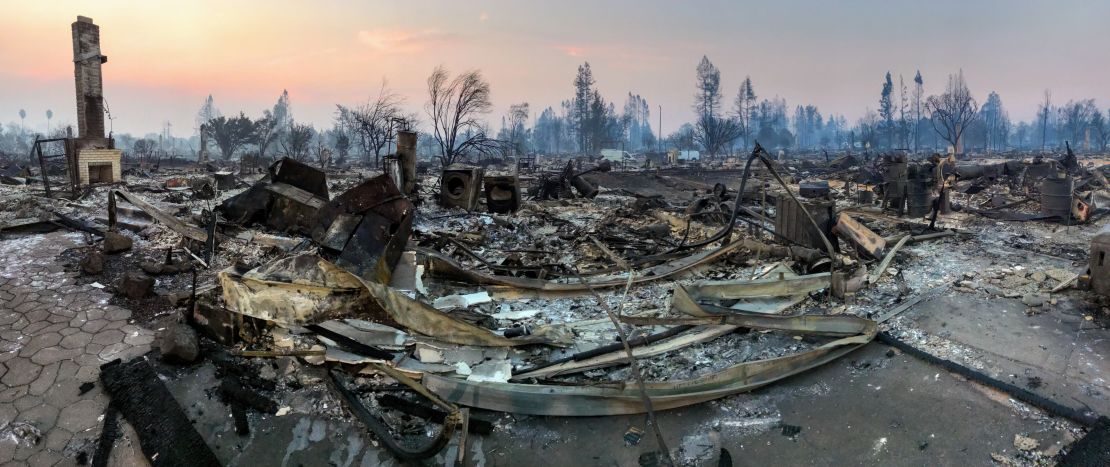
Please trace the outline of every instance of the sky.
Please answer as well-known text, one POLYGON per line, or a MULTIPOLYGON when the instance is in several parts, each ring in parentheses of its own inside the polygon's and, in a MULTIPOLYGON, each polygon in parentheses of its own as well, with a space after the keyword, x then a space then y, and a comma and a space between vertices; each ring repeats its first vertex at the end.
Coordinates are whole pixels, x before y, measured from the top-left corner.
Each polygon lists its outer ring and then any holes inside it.
POLYGON ((772 2, 631 0, 489 1, 257 1, 237 0, 137 1, 0 1, 0 17, 8 19, 0 30, 0 121, 19 121, 18 109, 27 110, 27 128, 44 131, 47 108, 54 111, 53 125, 76 122, 70 24, 81 14, 101 26, 101 51, 110 58, 104 66, 104 93, 116 133, 143 134, 160 131, 168 121, 175 136, 193 135, 195 114, 209 93, 224 115, 243 111, 254 118, 273 105, 284 88, 290 92, 294 119, 330 128, 336 104, 358 105, 377 92, 383 80, 405 98, 405 107, 425 118, 426 78, 438 64, 454 72, 478 68, 490 82, 494 110, 487 117, 496 129, 509 104, 528 101, 534 114, 571 96, 574 75, 579 64, 589 61, 601 94, 620 108, 629 92, 643 96, 650 104, 653 130, 657 130, 661 105, 664 135, 693 118, 694 71, 703 54, 719 67, 727 107, 745 75, 751 76, 758 98, 781 96, 791 108, 798 104, 814 104, 824 113, 845 114, 851 122, 877 106, 885 72, 903 76, 908 88, 917 69, 923 74, 926 94, 942 93, 947 74, 963 70, 972 93, 982 102, 991 90, 999 93, 1013 120, 1032 120, 1047 88, 1055 103, 1093 97, 1102 109, 1110 105, 1110 1, 934 0, 912 2, 868 0, 785 0, 772 2))

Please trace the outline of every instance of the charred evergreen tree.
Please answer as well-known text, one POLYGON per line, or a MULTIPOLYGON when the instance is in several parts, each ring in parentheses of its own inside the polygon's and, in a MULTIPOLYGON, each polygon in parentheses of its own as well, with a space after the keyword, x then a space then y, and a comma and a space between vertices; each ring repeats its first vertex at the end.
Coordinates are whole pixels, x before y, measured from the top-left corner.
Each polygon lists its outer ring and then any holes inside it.
POLYGON ((879 114, 882 119, 882 124, 887 136, 887 147, 892 149, 894 140, 893 136, 894 124, 894 107, 892 98, 893 88, 892 78, 889 70, 885 76, 879 103, 879 114))
POLYGON ((918 69, 914 78, 915 87, 913 92, 914 106, 913 118, 914 120, 913 128, 914 152, 920 151, 920 128, 922 120, 923 79, 918 69))
POLYGON ((527 135, 526 123, 529 116, 529 104, 525 102, 511 105, 508 112, 503 120, 503 128, 506 132, 505 139, 509 149, 513 154, 509 155, 518 155, 525 151, 527 135))
POLYGON ((1098 151, 1104 151, 1110 141, 1110 122, 1102 113, 1102 112, 1096 109, 1091 117, 1090 124, 1096 138, 1096 142, 1095 149, 1098 151))
POLYGON ((898 109, 899 119, 898 117, 897 125, 899 137, 899 144, 900 148, 905 148, 909 147, 908 140, 908 121, 906 113, 909 106, 907 90, 901 73, 899 76, 900 102, 898 109))
POLYGON ((698 143, 711 157, 722 154, 734 140, 740 136, 741 130, 739 125, 735 120, 722 117, 720 110, 721 97, 720 88, 720 73, 716 66, 711 63, 704 55, 697 68, 695 101, 693 107, 697 115, 697 120, 695 124, 695 137, 698 143))
POLYGON ((350 139, 348 135, 337 127, 333 132, 334 138, 334 147, 337 153, 337 157, 336 162, 341 165, 346 163, 349 155, 350 143, 350 139))
POLYGON ((202 131, 202 126, 213 119, 221 116, 219 110, 215 107, 213 95, 209 94, 198 111, 195 121, 195 130, 199 132, 202 131))
POLYGON ((631 150, 654 147, 654 136, 650 126, 650 108, 645 99, 630 92, 626 101, 620 121, 623 127, 622 136, 627 145, 626 147, 631 150))
POLYGON ((1010 128, 1010 122, 999 95, 995 92, 991 92, 982 107, 980 112, 984 135, 984 146, 987 151, 998 150, 1004 149, 1008 136, 1010 128))
POLYGON ((735 107, 735 113, 744 141, 743 149, 747 150, 749 146, 749 141, 753 133, 752 116, 753 116, 756 98, 750 76, 746 76, 739 89, 734 103, 735 107))
POLYGON ((591 132, 590 123, 590 105, 594 94, 593 87, 595 83, 589 63, 585 63, 579 67, 574 82, 575 94, 572 104, 571 120, 577 133, 578 149, 582 152, 587 151, 589 146, 588 136, 591 132))

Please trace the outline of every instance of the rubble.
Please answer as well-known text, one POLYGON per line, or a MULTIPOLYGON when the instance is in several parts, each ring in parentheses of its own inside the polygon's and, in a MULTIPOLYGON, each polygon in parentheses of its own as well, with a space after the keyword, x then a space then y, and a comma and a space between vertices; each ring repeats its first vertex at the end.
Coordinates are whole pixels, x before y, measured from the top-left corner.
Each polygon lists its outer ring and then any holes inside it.
POLYGON ((79 265, 83 274, 94 275, 98 275, 104 271, 104 257, 100 252, 94 251, 90 251, 81 261, 79 265))
MULTIPOLYGON (((682 439, 678 458, 703 462, 717 452, 718 432, 730 427, 778 433, 794 443, 816 431, 766 406, 733 413, 742 394, 773 386, 822 366, 864 381, 876 372, 903 371, 895 364, 840 360, 879 341, 892 347, 886 358, 912 356, 1031 404, 1075 426, 1093 426, 1097 413, 1056 401, 1053 377, 1014 374, 1024 388, 989 372, 999 356, 951 338, 951 328, 926 332, 911 309, 942 296, 973 296, 1019 306, 1019 319, 1038 320, 1069 301, 1083 302, 1082 315, 1053 317, 1080 327, 1104 326, 1110 286, 1110 226, 1092 235, 1092 225, 1110 210, 1104 169, 1085 166, 1070 151, 1064 158, 961 161, 939 155, 920 159, 902 151, 786 158, 756 144, 750 155, 685 168, 654 161, 646 171, 605 158, 557 155, 472 161, 440 167, 417 159, 417 134, 400 124, 394 136, 398 148, 375 167, 252 155, 237 161, 192 161, 179 168, 124 164, 122 175, 88 173, 65 185, 70 199, 30 191, 51 186, 44 168, 10 166, 0 173, 4 238, 40 235, 40 230, 67 229, 83 241, 64 256, 82 285, 113 284, 118 302, 147 311, 136 324, 161 327, 155 344, 173 371, 145 355, 107 365, 100 376, 114 404, 105 417, 105 436, 114 437, 117 409, 136 430, 150 462, 176 455, 198 466, 216 463, 207 442, 213 425, 191 422, 197 415, 176 403, 170 389, 203 373, 211 378, 201 392, 222 402, 220 420, 228 419, 242 439, 273 431, 274 417, 309 416, 361 424, 391 454, 404 461, 466 454, 467 435, 507 431, 530 416, 593 417, 647 413, 647 426, 659 433, 655 412, 705 404, 729 415, 682 439), (470 417, 471 408, 492 412, 508 413, 496 422, 470 417)), ((61 140, 74 163, 112 155, 99 115, 98 90, 89 90, 93 109, 81 112, 82 136, 61 140)), ((1014 434, 1015 456, 997 454, 1000 463, 1028 461, 1053 440, 1014 434)), ((60 346, 99 350, 139 337, 121 330, 82 344, 76 330, 60 346)), ((99 332, 102 311, 85 310, 70 323, 99 332)), ((7 425, 0 434, 34 441, 34 427, 7 425)), ((622 433, 630 446, 643 443, 646 430, 633 426, 622 433)), ((98 66, 99 49, 74 66, 98 66)), ((875 440, 874 453, 890 449, 892 437, 875 440)), ((1036 323, 1012 334, 1042 332, 1036 323)))
POLYGON ((109 231, 105 233, 104 240, 102 247, 104 253, 109 254, 114 254, 124 252, 129 250, 132 248, 133 240, 119 233, 109 231))
POLYGON ((159 333, 158 340, 158 346, 163 358, 178 362, 186 363, 190 363, 196 360, 200 354, 198 338, 196 331, 183 323, 172 321, 159 333))
POLYGON ((116 285, 117 292, 126 297, 133 299, 139 299, 153 295, 154 279, 142 273, 129 273, 124 275, 116 285))

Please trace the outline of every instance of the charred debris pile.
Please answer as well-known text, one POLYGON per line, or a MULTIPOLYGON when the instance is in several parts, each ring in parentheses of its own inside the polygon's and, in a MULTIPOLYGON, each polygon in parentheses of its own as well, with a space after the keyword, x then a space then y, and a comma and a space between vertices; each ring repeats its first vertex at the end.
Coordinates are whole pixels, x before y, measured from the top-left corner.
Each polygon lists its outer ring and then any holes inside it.
MULTIPOLYGON (((492 425, 470 409, 547 416, 591 416, 645 413, 697 404, 761 387, 837 359, 884 334, 891 319, 939 284, 909 284, 894 268, 911 267, 898 252, 913 243, 955 244, 974 234, 945 223, 951 212, 993 221, 1092 222, 1105 213, 1107 180, 1102 171, 1083 167, 1074 157, 969 162, 936 156, 916 161, 896 152, 875 157, 848 155, 828 162, 777 160, 758 146, 732 167, 616 171, 608 164, 554 158, 532 173, 457 165, 432 173, 416 169, 415 156, 399 150, 382 173, 318 168, 285 158, 262 170, 216 166, 127 171, 125 183, 92 186, 74 201, 23 195, 30 219, 7 219, 5 233, 68 228, 85 232, 91 244, 73 259, 86 278, 112 290, 132 308, 155 307, 162 311, 138 315, 167 322, 158 340, 161 358, 178 364, 213 363, 222 381, 216 389, 243 435, 257 417, 288 414, 288 394, 313 388, 335 399, 401 460, 435 456, 453 436, 488 433, 492 425), (661 194, 649 188, 682 185, 698 193, 695 197, 661 194), (434 436, 413 435, 413 424, 440 425, 434 436), (694 182, 700 173, 733 180, 713 185, 694 182), (605 186, 618 178, 627 182, 620 189, 605 186)), ((141 428, 164 416, 182 430, 192 430, 179 409, 152 414, 128 389, 141 386, 166 399, 148 356, 107 366, 102 376, 121 413, 141 428)), ((1053 292, 1074 285, 1110 289, 1100 264, 1087 274, 1053 275, 1053 292)))

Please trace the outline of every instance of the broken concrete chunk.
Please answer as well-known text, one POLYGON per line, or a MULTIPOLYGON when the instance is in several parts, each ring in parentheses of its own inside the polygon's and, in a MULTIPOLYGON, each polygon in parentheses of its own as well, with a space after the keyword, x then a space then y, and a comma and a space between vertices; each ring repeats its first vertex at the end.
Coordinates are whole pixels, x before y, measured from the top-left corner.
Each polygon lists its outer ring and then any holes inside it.
POLYGON ((1022 298, 1022 303, 1030 307, 1039 307, 1045 304, 1049 299, 1047 295, 1035 293, 1031 293, 1029 294, 1025 294, 1022 298))
POLYGON ((438 348, 422 342, 417 342, 414 354, 418 360, 423 363, 442 363, 444 359, 443 349, 438 348))
POLYGON ((189 326, 183 323, 173 322, 160 332, 158 340, 158 346, 164 359, 177 362, 188 363, 195 361, 199 354, 199 346, 198 337, 195 331, 189 326))
POLYGON ((1039 446, 1039 442, 1035 439, 1017 434, 1015 434, 1013 443, 1015 448, 1024 451, 1031 451, 1037 449, 1039 446))
POLYGON ((433 307, 440 310, 447 310, 459 308, 468 308, 469 306, 491 302, 493 300, 487 292, 483 291, 470 294, 460 295, 453 295, 437 298, 433 303, 433 307))
POLYGON ((512 368, 511 363, 507 360, 502 360, 498 361, 485 361, 471 368, 471 372, 467 378, 468 381, 477 382, 496 382, 503 383, 508 382, 512 375, 512 368))
POLYGON ((1054 268, 1043 271, 1045 275, 1059 282, 1066 282, 1075 279, 1075 274, 1066 270, 1057 268, 1054 268))
POLYGON ((455 369, 456 374, 464 376, 468 376, 472 374, 472 370, 470 366, 465 362, 457 362, 455 366, 456 366, 456 371, 455 369))
POLYGON ((424 264, 417 264, 416 255, 414 251, 405 251, 402 254, 393 271, 389 286, 396 289, 404 291, 414 291, 424 295, 428 293, 423 283, 424 264))
POLYGON ((125 297, 133 299, 138 299, 153 295, 154 279, 142 273, 134 272, 125 274, 116 286, 118 292, 125 297))
POLYGON ((111 254, 117 253, 130 250, 132 247, 133 241, 129 238, 118 233, 109 231, 105 233, 104 239, 102 247, 104 253, 111 254))
POLYGON ((99 252, 91 251, 80 261, 79 265, 82 272, 89 275, 96 275, 102 273, 104 269, 104 256, 99 252))
MULTIPOLYGON (((303 357, 303 358, 306 363, 317 366, 322 365, 325 361, 325 355, 311 355, 303 357)), ((317 352, 323 351, 327 352, 327 347, 317 344, 313 344, 309 350, 317 352)), ((298 379, 303 381, 304 377, 309 376, 304 374, 299 374, 298 379)))

